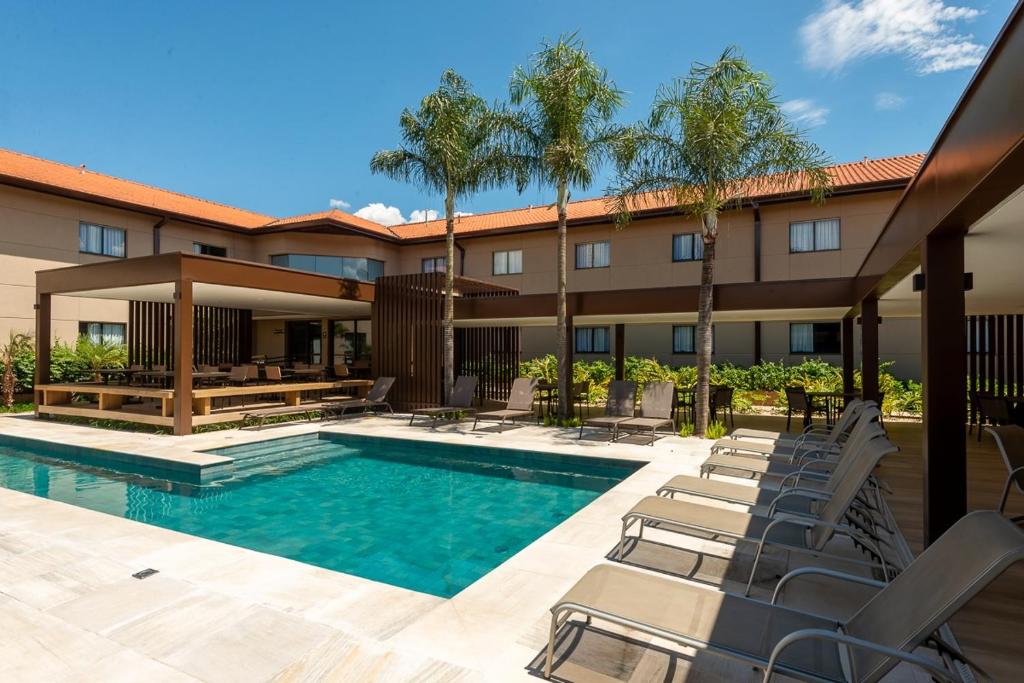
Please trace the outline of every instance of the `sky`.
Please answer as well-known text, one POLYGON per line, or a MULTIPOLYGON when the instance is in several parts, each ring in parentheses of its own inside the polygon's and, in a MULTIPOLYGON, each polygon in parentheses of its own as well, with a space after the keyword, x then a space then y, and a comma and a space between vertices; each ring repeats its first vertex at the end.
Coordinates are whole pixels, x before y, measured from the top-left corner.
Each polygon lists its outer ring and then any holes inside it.
MULTIPOLYGON (((617 118, 622 124, 645 118, 658 85, 685 75, 694 61, 712 62, 728 45, 737 45, 754 67, 770 75, 783 108, 836 162, 927 151, 1014 4, 1012 0, 725 0, 710 2, 687 0, 559 0, 391 2, 137 2, 6 0, 0 7, 0 146, 276 216, 310 213, 334 207, 380 221, 421 220, 443 206, 441 198, 368 171, 373 152, 399 145, 398 117, 434 88, 445 68, 456 68, 489 101, 507 99, 508 79, 515 65, 526 64, 544 40, 575 31, 628 99, 617 118)), ((519 194, 511 187, 480 194, 459 203, 456 210, 472 213, 553 202, 553 190, 534 186, 519 194)), ((590 188, 573 188, 574 199, 601 195, 611 181, 610 169, 604 169, 590 188)))

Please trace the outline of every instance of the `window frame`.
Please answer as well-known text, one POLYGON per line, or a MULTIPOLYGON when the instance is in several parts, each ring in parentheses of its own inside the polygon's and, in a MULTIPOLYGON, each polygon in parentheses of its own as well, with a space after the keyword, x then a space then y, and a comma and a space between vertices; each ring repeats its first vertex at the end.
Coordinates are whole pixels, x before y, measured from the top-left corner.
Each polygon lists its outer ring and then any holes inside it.
POLYGON ((611 353, 611 349, 610 326, 582 326, 573 328, 573 345, 574 353, 579 354, 585 354, 598 355, 611 353), (604 350, 594 350, 594 330, 604 330, 604 350), (579 348, 580 332, 590 332, 590 350, 582 350, 579 348))
POLYGON ((442 273, 446 272, 446 256, 441 256, 425 257, 421 258, 421 266, 420 273, 442 273), (424 265, 428 262, 433 262, 433 269, 428 271, 424 269, 424 265), (440 270, 437 269, 437 262, 439 261, 443 264, 440 270))
MULTIPOLYGON (((672 355, 696 355, 697 351, 697 336, 696 323, 682 323, 671 325, 671 333, 672 355), (688 327, 693 329, 693 351, 677 351, 675 345, 675 329, 682 327, 688 327)), ((712 342, 712 354, 716 353, 716 326, 713 322, 711 326, 712 342)))
POLYGON ((123 340, 118 344, 127 344, 127 323, 123 322, 84 320, 79 320, 79 337, 84 336, 89 336, 92 340, 92 336, 87 327, 93 325, 100 325, 100 341, 97 343, 102 343, 105 336, 104 331, 104 327, 109 326, 117 326, 121 328, 121 333, 120 338, 123 340))
POLYGON ((227 258, 229 248, 218 245, 194 241, 193 244, 193 255, 200 255, 213 256, 223 258, 227 258), (215 254, 202 251, 204 249, 210 249, 222 251, 224 254, 215 254))
POLYGON ((826 253, 830 252, 841 251, 842 247, 842 222, 839 216, 824 218, 818 218, 807 220, 798 220, 789 222, 788 240, 789 242, 789 254, 795 254, 826 253), (817 248, 817 223, 826 221, 836 221, 838 230, 837 246, 835 248, 821 249, 817 248), (794 250, 793 246, 792 229, 795 224, 811 223, 812 227, 812 240, 814 247, 810 250, 794 250))
POLYGON ((593 240, 595 241, 581 242, 574 243, 574 270, 586 270, 607 268, 611 268, 611 244, 610 240, 593 240), (579 249, 581 246, 590 247, 590 256, 591 264, 593 264, 594 258, 593 246, 599 244, 607 244, 608 260, 607 264, 598 266, 596 265, 580 266, 579 249))
POLYGON ((354 279, 361 282, 374 282, 376 278, 370 278, 371 263, 379 264, 380 273, 378 277, 385 275, 386 262, 382 260, 363 256, 348 256, 327 254, 289 253, 270 254, 269 259, 271 265, 309 273, 342 279, 354 279), (349 278, 344 275, 344 262, 346 260, 365 260, 367 279, 355 278, 349 278), (276 258, 304 257, 313 259, 313 269, 302 268, 296 267, 290 264, 286 265, 274 262, 276 258), (340 275, 316 270, 317 258, 324 259, 338 259, 341 270, 340 275))
POLYGON ((523 263, 522 248, 514 249, 496 250, 492 251, 492 276, 521 275, 523 272, 523 263), (509 253, 519 253, 519 270, 515 271, 509 270, 509 253), (499 255, 504 255, 505 261, 505 272, 499 273, 496 267, 496 260, 499 255))
POLYGON ((110 258, 127 258, 127 230, 124 228, 81 220, 79 222, 79 253, 110 258), (100 251, 89 251, 82 248, 82 228, 98 228, 100 231, 100 251), (123 246, 123 252, 121 255, 106 253, 106 235, 108 231, 113 232, 120 232, 123 246))
POLYGON ((699 262, 703 260, 703 254, 704 246, 701 232, 692 232, 690 233, 677 233, 672 235, 671 249, 672 259, 672 263, 695 262, 699 262), (675 242, 677 238, 682 238, 684 237, 691 237, 692 241, 691 250, 692 258, 676 258, 675 242), (699 243, 701 253, 699 257, 696 254, 696 247, 699 243))
POLYGON ((798 322, 789 322, 789 355, 811 354, 820 355, 838 355, 842 354, 842 336, 841 323, 824 321, 822 322, 813 322, 800 321, 798 322), (835 351, 827 350, 823 351, 818 349, 818 336, 815 329, 818 326, 835 326, 837 333, 838 345, 835 351), (794 350, 793 345, 793 328, 798 325, 808 325, 812 326, 811 335, 813 350, 808 351, 794 350))

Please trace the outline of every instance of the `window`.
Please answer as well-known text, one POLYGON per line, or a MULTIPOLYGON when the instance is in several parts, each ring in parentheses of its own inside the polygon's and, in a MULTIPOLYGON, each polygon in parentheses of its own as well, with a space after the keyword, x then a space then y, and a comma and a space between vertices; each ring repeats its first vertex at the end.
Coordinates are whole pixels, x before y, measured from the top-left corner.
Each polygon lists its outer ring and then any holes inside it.
POLYGON ((599 242, 576 244, 575 251, 575 265, 576 269, 580 269, 601 268, 610 266, 610 242, 599 242))
MULTIPOLYGON (((672 328, 672 345, 674 354, 689 354, 696 353, 697 340, 696 329, 696 325, 674 325, 672 328)), ((714 352, 715 336, 715 328, 712 324, 712 352, 714 352)))
POLYGON ((89 337, 92 341, 97 343, 122 344, 126 343, 126 323, 79 322, 79 335, 89 337))
POLYGON ((790 224, 790 252, 793 253, 840 250, 840 219, 826 219, 810 221, 796 222, 790 224))
POLYGON ((578 353, 609 353, 609 327, 581 327, 575 329, 575 351, 578 353))
POLYGON ((371 282, 384 275, 384 262, 374 259, 358 257, 328 256, 297 254, 281 254, 271 256, 271 264, 278 266, 338 277, 371 282))
POLYGON ((510 250, 508 251, 497 251, 493 252, 493 265, 492 274, 497 275, 518 274, 522 273, 522 250, 510 250))
POLYGON ((227 249, 223 247, 212 245, 195 242, 193 245, 193 253, 199 255, 207 255, 221 257, 227 257, 227 249))
POLYGON ((803 353, 836 354, 841 353, 841 324, 837 323, 790 323, 790 353, 803 353))
POLYGON ((121 258, 125 257, 126 238, 124 229, 81 222, 80 227, 80 252, 121 258))
POLYGON ((421 272, 425 273, 442 272, 446 272, 446 258, 442 256, 440 257, 423 258, 421 262, 421 272))
POLYGON ((673 235, 672 240, 672 258, 673 262, 687 261, 698 261, 703 259, 703 241, 699 233, 691 233, 689 234, 683 234, 673 235))

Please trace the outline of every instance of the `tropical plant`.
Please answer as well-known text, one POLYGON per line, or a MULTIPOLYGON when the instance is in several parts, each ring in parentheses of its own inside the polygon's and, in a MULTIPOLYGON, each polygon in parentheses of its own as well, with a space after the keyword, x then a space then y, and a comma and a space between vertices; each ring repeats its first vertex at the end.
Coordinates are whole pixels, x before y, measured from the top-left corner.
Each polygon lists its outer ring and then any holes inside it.
POLYGON ((5 407, 10 408, 14 405, 14 399, 16 382, 15 367, 15 358, 32 348, 32 335, 25 333, 20 333, 10 330, 7 342, 0 346, 0 360, 3 364, 2 382, 0 380, 0 392, 5 407))
POLYGON ((712 421, 709 424, 706 430, 706 436, 708 439, 717 440, 725 437, 728 432, 728 427, 724 422, 712 421))
POLYGON ((104 368, 121 368, 126 366, 128 358, 126 345, 117 343, 107 340, 96 340, 87 335, 81 335, 77 341, 75 353, 85 370, 94 371, 104 368))
POLYGON ((516 67, 511 79, 510 96, 511 103, 521 107, 510 126, 511 140, 522 167, 543 187, 555 187, 558 234, 557 247, 557 312, 558 414, 565 419, 571 415, 570 395, 569 332, 567 324, 566 283, 567 273, 566 232, 570 188, 587 189, 593 182, 596 172, 609 155, 620 129, 610 122, 623 102, 623 94, 593 60, 575 34, 560 37, 555 43, 545 42, 527 67, 516 67))
POLYGON ((617 137, 616 160, 619 174, 612 191, 619 227, 627 225, 631 212, 652 205, 671 207, 700 221, 703 247, 697 330, 696 434, 703 435, 706 429, 712 343, 711 327, 715 250, 720 212, 738 207, 745 198, 782 190, 807 190, 815 201, 822 201, 830 186, 826 155, 789 122, 775 99, 768 76, 751 68, 736 48, 729 47, 714 64, 693 64, 688 76, 658 89, 648 121, 630 128, 628 134, 617 137))
POLYGON ((469 82, 450 68, 441 75, 439 88, 423 98, 415 112, 405 108, 399 119, 402 143, 398 149, 378 151, 371 159, 370 172, 414 184, 422 189, 443 195, 446 231, 444 306, 442 327, 443 341, 444 395, 448 395, 454 384, 454 227, 457 203, 477 192, 518 179, 521 190, 526 184, 525 173, 516 174, 515 160, 496 141, 499 122, 503 119, 474 93, 469 82))

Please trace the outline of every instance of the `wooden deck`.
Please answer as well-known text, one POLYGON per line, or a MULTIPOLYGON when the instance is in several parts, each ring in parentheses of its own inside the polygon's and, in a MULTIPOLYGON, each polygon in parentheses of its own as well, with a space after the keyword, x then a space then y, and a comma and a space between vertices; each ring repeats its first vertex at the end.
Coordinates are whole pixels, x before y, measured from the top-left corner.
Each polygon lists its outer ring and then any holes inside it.
MULTIPOLYGON (((1012 568, 964 608, 952 622, 954 633, 967 654, 974 659, 998 681, 1018 681, 1024 668, 1024 650, 1020 647, 1017 635, 1024 629, 1024 565, 1012 568)), ((886 459, 878 472, 894 491, 888 501, 906 538, 915 552, 921 551, 923 538, 922 495, 921 424, 889 421, 886 426, 890 436, 901 448, 901 452, 886 459)), ((968 436, 968 504, 970 509, 994 509, 998 504, 1006 474, 1006 470, 991 437, 985 433, 980 444, 974 434, 968 436)), ((736 426, 770 429, 785 429, 785 418, 736 415, 736 426)), ((1024 515, 1024 497, 1012 491, 1007 509, 1010 514, 1024 515)))

